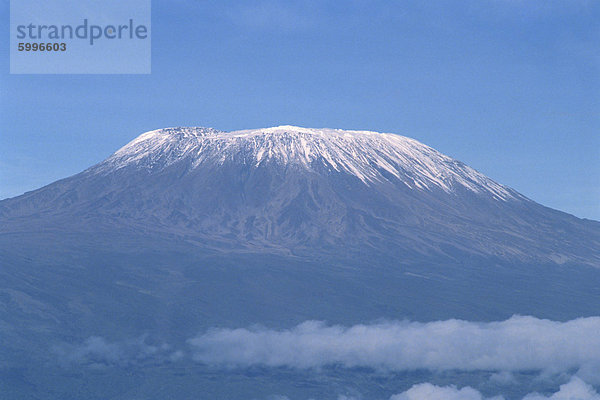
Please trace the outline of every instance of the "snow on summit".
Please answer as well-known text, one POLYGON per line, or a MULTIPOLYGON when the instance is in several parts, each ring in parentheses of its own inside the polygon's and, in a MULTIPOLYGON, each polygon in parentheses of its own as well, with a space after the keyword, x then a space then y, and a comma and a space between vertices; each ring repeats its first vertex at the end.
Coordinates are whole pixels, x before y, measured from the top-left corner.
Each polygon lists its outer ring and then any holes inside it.
POLYGON ((194 168, 201 168, 208 164, 222 165, 229 162, 240 162, 255 168, 274 162, 283 165, 295 165, 315 172, 317 166, 325 167, 330 171, 351 174, 367 185, 385 181, 399 181, 412 189, 428 190, 439 189, 452 194, 459 186, 477 193, 487 193, 498 199, 506 200, 520 196, 513 191, 497 183, 459 161, 453 159, 413 139, 395 134, 352 130, 306 128, 286 125, 275 127, 225 132, 210 128, 196 127, 165 128, 144 133, 120 149, 105 161, 91 170, 101 173, 105 173, 126 167, 146 168, 151 170, 160 169, 182 162, 194 168))

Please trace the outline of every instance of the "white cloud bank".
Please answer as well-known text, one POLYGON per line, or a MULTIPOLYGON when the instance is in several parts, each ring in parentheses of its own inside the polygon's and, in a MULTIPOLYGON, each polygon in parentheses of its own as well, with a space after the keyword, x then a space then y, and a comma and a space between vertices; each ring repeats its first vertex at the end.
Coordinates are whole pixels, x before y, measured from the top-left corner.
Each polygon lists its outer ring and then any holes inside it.
MULTIPOLYGON (((486 397, 479 391, 471 387, 464 387, 460 389, 453 385, 449 386, 437 386, 430 383, 421 383, 413 386, 405 392, 391 396, 388 400, 493 400, 504 400, 505 398, 501 395, 490 397, 486 397)), ((568 383, 561 385, 558 391, 547 396, 537 393, 531 393, 526 395, 522 400, 600 400, 600 395, 589 385, 577 377, 573 377, 568 383)), ((348 397, 340 394, 337 400, 362 400, 362 397, 348 397)), ((291 400, 286 396, 271 396, 266 400, 291 400)))
POLYGON ((585 368, 600 363, 600 317, 581 318, 566 322, 559 322, 522 316, 515 316, 505 321, 485 323, 450 320, 426 323, 406 322, 391 322, 368 325, 356 325, 351 327, 329 326, 321 322, 309 321, 288 330, 271 330, 262 328, 240 329, 215 329, 189 340, 195 360, 206 364, 241 367, 256 365, 264 365, 273 367, 316 368, 328 365, 341 365, 347 367, 368 367, 387 370, 412 370, 416 369, 443 370, 455 369, 468 371, 481 370, 503 371, 542 370, 557 372, 585 368))
MULTIPOLYGON (((458 389, 454 386, 446 386, 442 387, 427 383, 422 383, 424 384, 415 385, 408 390, 400 394, 392 396, 389 400, 421 400, 425 399, 430 400, 487 400, 480 392, 470 387, 466 387, 458 389)), ((504 398, 501 397, 493 397, 488 400, 500 400, 504 398)))
MULTIPOLYGON (((392 396, 389 400, 420 400, 424 399, 433 400, 501 400, 505 399, 501 396, 489 398, 484 397, 480 392, 470 387, 466 387, 458 389, 454 386, 448 386, 442 387, 433 385, 429 383, 415 385, 403 393, 392 396)), ((600 395, 589 385, 577 377, 573 377, 569 382, 560 386, 559 391, 547 396, 536 393, 526 395, 522 400, 600 400, 600 395)))

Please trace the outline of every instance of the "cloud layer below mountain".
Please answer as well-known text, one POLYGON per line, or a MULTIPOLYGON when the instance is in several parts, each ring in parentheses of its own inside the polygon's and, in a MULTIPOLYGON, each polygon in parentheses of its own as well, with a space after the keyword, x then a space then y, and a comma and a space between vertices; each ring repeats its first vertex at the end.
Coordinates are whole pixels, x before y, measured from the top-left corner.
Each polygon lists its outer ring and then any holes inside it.
MULTIPOLYGON (((459 389, 455 386, 437 386, 430 383, 424 383, 412 386, 409 390, 399 394, 391 396, 389 400, 419 400, 423 399, 434 400, 504 400, 503 396, 486 397, 477 390, 467 386, 459 389)), ((573 377, 568 383, 561 385, 558 391, 548 395, 537 393, 530 393, 523 397, 523 400, 600 400, 600 395, 595 391, 593 387, 577 377, 573 377)), ((344 398, 344 400, 356 400, 349 398, 344 398)))
MULTIPOLYGON (((100 367, 171 363, 191 358, 200 363, 217 368, 244 368, 258 366, 309 369, 337 366, 348 368, 364 367, 379 371, 395 372, 425 369, 435 373, 443 371, 486 371, 488 382, 501 393, 503 388, 520 386, 523 374, 537 380, 548 380, 556 391, 548 394, 529 393, 522 400, 600 400, 600 395, 592 385, 600 386, 600 317, 581 318, 565 322, 545 320, 532 317, 515 316, 505 321, 487 323, 449 320, 424 323, 396 321, 346 327, 315 321, 308 321, 290 329, 276 330, 259 327, 232 329, 213 329, 187 341, 187 347, 175 346, 153 340, 145 335, 133 340, 111 342, 99 337, 92 337, 80 344, 56 346, 53 351, 62 363, 100 367), (556 390, 560 382, 566 382, 556 390)), ((401 393, 393 395, 389 400, 436 399, 465 400, 503 400, 503 396, 487 397, 476 388, 468 386, 438 386, 432 383, 418 383, 401 393)))
MULTIPOLYGON (((413 386, 409 389, 399 394, 392 395, 388 400, 420 400, 424 399, 431 400, 505 400, 505 396, 499 395, 491 397, 486 397, 479 391, 469 386, 458 388, 454 385, 446 386, 439 386, 429 383, 421 383, 413 386)), ((537 392, 526 394, 521 400, 600 400, 600 395, 593 387, 577 377, 572 377, 570 381, 560 386, 558 391, 545 395, 537 392)), ((362 397, 339 395, 337 400, 362 400, 362 397)), ((278 395, 269 397, 268 400, 290 400, 290 397, 278 395)))
POLYGON ((351 327, 329 326, 322 322, 308 321, 288 330, 274 330, 262 328, 214 329, 189 340, 194 359, 205 364, 238 367, 261 365, 274 367, 315 368, 330 365, 340 365, 346 367, 365 367, 395 371, 421 369, 436 370, 489 370, 496 371, 543 370, 555 372, 584 368, 589 369, 600 362, 600 317, 581 318, 565 322, 559 322, 523 316, 515 316, 505 321, 484 323, 450 320, 425 323, 409 322, 387 322, 369 325, 356 325, 351 327))

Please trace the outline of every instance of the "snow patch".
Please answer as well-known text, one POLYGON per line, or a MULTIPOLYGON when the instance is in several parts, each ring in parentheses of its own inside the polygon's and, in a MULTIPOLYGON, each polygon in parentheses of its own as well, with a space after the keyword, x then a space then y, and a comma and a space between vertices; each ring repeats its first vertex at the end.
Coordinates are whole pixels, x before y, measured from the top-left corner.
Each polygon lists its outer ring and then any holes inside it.
POLYGON ((296 164, 308 169, 314 169, 319 165, 330 167, 337 172, 351 174, 366 184, 394 180, 398 180, 410 187, 422 190, 442 190, 450 194, 461 188, 480 194, 487 194, 497 200, 508 200, 519 195, 471 168, 413 139, 395 134, 363 131, 332 129, 312 129, 285 125, 270 128, 224 132, 208 128, 170 128, 151 131, 143 134, 119 150, 104 162, 93 168, 98 172, 105 173, 130 166, 152 169, 161 169, 179 162, 187 162, 197 169, 208 163, 223 164, 242 157, 245 164, 257 167, 265 162, 274 162, 282 164, 296 164))

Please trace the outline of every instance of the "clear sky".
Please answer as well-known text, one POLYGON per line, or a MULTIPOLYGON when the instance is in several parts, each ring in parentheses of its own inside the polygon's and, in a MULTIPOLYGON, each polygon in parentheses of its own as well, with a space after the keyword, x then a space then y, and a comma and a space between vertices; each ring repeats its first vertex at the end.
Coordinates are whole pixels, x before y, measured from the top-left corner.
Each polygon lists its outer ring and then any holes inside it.
MULTIPOLYGON (((412 137, 462 161, 498 181, 543 204, 582 217, 600 220, 600 1, 505 0, 431 1, 322 0, 300 1, 254 0, 238 1, 154 0, 152 4, 152 75, 10 75, 7 41, 0 49, 0 198, 11 197, 81 171, 101 160, 144 131, 171 126, 208 126, 224 130, 265 127, 283 124, 393 132, 412 137)), ((9 34, 9 1, 0 0, 2 17, 0 28, 5 39, 9 34)))

